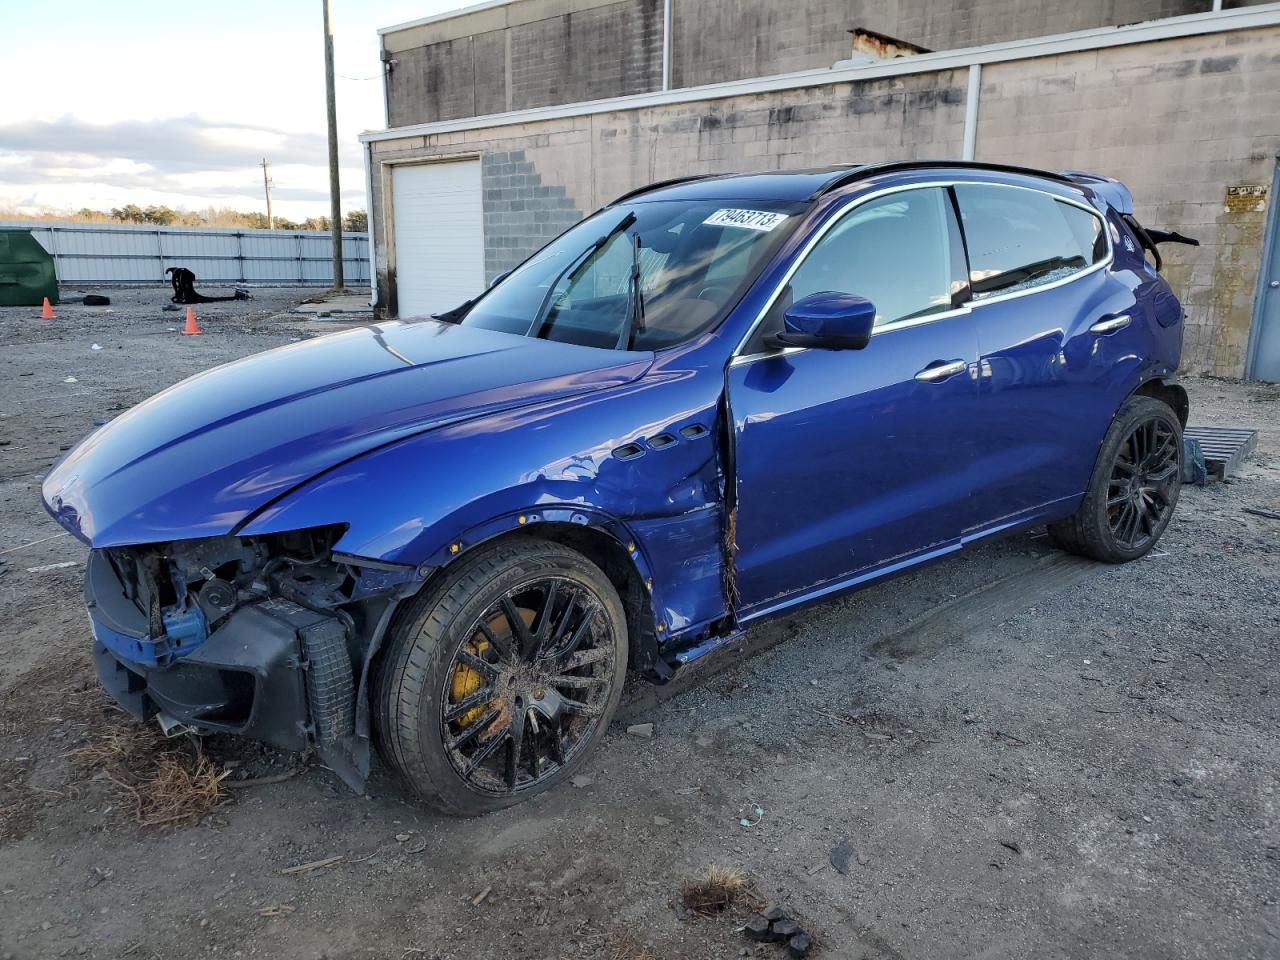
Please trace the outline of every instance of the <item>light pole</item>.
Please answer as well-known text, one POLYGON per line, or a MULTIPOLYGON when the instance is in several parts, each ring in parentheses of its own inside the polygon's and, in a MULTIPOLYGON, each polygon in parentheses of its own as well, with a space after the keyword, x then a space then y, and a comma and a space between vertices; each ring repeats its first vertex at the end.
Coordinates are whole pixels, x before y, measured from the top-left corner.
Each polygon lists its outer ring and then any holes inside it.
POLYGON ((324 25, 325 62, 330 191, 331 197, 331 222, 334 289, 341 290, 344 286, 342 246, 342 229, 339 174, 333 39, 331 25, 329 0, 322 0, 324 25))
POLYGON ((268 225, 268 229, 274 230, 274 221, 272 205, 271 188, 271 181, 269 175, 269 164, 266 158, 263 158, 261 165, 263 169, 263 176, 266 205, 266 213, 268 225))

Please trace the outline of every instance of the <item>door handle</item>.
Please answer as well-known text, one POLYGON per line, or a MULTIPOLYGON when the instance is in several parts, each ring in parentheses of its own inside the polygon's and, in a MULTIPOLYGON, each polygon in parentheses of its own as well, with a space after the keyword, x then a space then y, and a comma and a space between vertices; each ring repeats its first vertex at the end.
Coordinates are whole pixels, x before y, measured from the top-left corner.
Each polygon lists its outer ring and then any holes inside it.
POLYGON ((1130 315, 1122 314, 1110 318, 1099 321, 1090 326, 1089 331, 1094 334, 1107 335, 1127 327, 1131 321, 1130 315))
POLYGON ((954 360, 949 362, 929 366, 917 373, 915 379, 922 382, 931 383, 941 382, 963 372, 968 368, 965 360, 954 360))

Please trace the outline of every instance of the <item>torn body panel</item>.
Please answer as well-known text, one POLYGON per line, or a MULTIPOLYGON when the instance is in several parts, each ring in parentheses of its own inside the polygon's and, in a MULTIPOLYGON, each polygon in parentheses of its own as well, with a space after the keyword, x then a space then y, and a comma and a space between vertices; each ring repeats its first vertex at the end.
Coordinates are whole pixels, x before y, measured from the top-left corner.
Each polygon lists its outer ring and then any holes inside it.
POLYGON ((520 530, 537 533, 538 525, 565 523, 598 528, 626 547, 649 593, 656 632, 664 648, 692 639, 725 616, 722 529, 723 472, 718 442, 719 382, 681 370, 673 357, 636 382, 580 396, 558 399, 439 428, 382 449, 325 473, 250 519, 238 533, 255 536, 330 523, 347 525, 334 549, 407 566, 443 568, 494 537, 520 530), (645 423, 636 425, 635 409, 645 409, 645 423))

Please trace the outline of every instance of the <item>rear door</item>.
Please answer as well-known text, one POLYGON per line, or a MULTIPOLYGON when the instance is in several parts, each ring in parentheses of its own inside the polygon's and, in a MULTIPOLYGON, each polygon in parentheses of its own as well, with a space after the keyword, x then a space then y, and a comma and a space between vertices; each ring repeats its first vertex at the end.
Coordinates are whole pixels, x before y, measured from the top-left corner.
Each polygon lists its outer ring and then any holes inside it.
POLYGON ((969 471, 977 412, 977 340, 968 310, 954 305, 963 298, 963 255, 949 199, 943 188, 917 188, 867 200, 838 218, 804 256, 766 314, 765 320, 728 371, 728 394, 735 432, 736 516, 736 586, 739 613, 746 617, 767 612, 798 595, 818 595, 922 555, 945 552, 958 546, 970 490, 969 471), (876 326, 869 345, 861 350, 767 350, 762 338, 780 326, 786 304, 826 289, 866 296, 877 308, 876 326))
POLYGON ((482 194, 480 160, 467 160, 393 166, 392 189, 395 278, 398 317, 426 316, 453 308, 482 292, 485 286, 482 194))
POLYGON ((1137 308, 1132 285, 1117 280, 1107 268, 1111 258, 1109 234, 1101 217, 1088 206, 1034 189, 991 183, 960 183, 954 187, 969 256, 973 316, 980 349, 979 383, 982 428, 975 438, 974 493, 965 532, 973 535, 1068 509, 1086 487, 1102 437, 1116 407, 1131 386, 1148 350, 1143 333, 1146 318, 1137 308))

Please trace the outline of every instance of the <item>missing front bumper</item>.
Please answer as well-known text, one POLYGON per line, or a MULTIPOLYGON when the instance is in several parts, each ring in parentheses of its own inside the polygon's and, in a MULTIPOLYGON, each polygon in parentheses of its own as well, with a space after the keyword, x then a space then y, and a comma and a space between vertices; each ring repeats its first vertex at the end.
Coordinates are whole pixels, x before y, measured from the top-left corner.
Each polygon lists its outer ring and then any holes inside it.
MULTIPOLYGON (((314 747, 326 762, 355 789, 362 789, 368 765, 354 759, 355 691, 345 629, 341 621, 282 599, 269 599, 237 609, 197 650, 167 666, 149 667, 124 659, 96 636, 93 654, 103 686, 124 709, 142 721, 161 714, 201 734, 224 733, 257 739, 286 750, 301 751, 314 747)), ((91 615, 97 635, 100 624, 91 615)))

